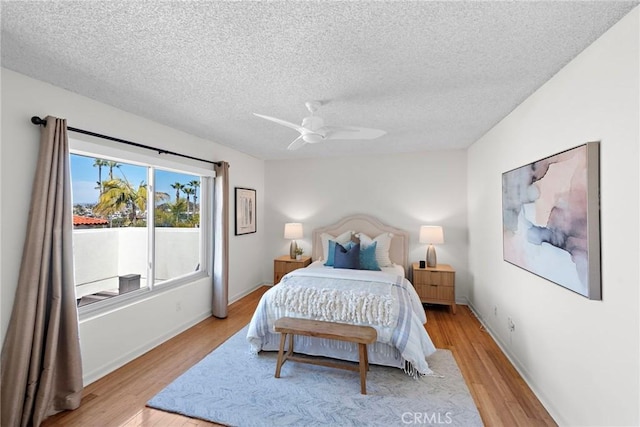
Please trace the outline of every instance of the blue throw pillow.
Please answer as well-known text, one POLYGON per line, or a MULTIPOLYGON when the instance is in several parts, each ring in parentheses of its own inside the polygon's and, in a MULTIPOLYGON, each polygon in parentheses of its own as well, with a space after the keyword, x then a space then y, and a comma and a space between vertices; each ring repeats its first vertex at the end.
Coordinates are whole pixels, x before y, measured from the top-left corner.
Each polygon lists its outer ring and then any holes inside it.
POLYGON ((360 264, 360 269, 365 270, 370 270, 381 271, 381 270, 376 259, 376 251, 377 243, 375 240, 373 243, 365 247, 361 245, 360 250, 359 260, 360 264))
POLYGON ((334 261, 334 268, 355 269, 360 269, 360 245, 358 244, 353 245, 351 248, 347 249, 336 242, 335 246, 334 261))
POLYGON ((342 245, 332 240, 328 240, 328 252, 327 259, 324 265, 334 267, 335 249, 336 244, 342 246, 346 249, 351 249, 349 248, 353 247, 354 243, 350 241, 342 245))

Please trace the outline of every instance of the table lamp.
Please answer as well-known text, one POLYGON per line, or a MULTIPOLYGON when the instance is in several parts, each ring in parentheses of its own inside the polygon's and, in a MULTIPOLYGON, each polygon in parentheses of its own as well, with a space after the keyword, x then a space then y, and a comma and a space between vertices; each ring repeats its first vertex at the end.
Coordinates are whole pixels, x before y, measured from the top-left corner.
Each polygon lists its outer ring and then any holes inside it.
POLYGON ((427 267, 433 268, 437 266, 437 261, 436 252, 433 244, 440 244, 444 243, 443 230, 441 226, 421 226, 420 230, 419 241, 421 243, 426 243, 429 245, 427 249, 426 258, 426 263, 427 267))
POLYGON ((299 239, 303 238, 303 229, 301 223, 286 223, 284 231, 284 239, 291 239, 290 252, 290 259, 296 259, 297 244, 295 239, 299 239))

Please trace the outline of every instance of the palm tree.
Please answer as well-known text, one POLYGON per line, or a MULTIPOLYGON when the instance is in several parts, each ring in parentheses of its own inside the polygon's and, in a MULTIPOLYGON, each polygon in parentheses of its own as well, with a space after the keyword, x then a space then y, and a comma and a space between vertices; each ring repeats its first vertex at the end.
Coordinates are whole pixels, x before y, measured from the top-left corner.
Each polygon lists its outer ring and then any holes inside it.
POLYGON ((197 201, 198 197, 197 192, 200 185, 200 181, 198 180, 193 180, 188 183, 189 187, 190 185, 194 190, 194 194, 193 198, 194 202, 193 201, 194 207, 194 212, 197 208, 197 201))
POLYGON ((177 203, 180 199, 180 192, 185 186, 182 184, 178 182, 175 183, 170 185, 172 188, 176 190, 176 201, 177 203))
POLYGON ((111 179, 104 182, 104 192, 100 195, 98 203, 95 207, 95 210, 98 214, 109 217, 119 212, 123 212, 129 209, 130 222, 135 221, 135 216, 136 202, 139 197, 138 190, 134 189, 129 183, 120 179, 111 179))
POLYGON ((187 213, 189 213, 190 197, 191 194, 195 194, 195 189, 191 187, 186 187, 181 190, 185 193, 186 197, 187 213))
POLYGON ((109 168, 109 179, 111 180, 115 179, 113 177, 113 169, 116 168, 120 168, 121 165, 117 162, 113 161, 106 161, 106 164, 109 168))
POLYGON ((100 195, 103 193, 102 172, 102 167, 107 166, 107 161, 100 159, 96 158, 93 165, 94 167, 98 167, 98 183, 97 181, 98 187, 95 189, 99 189, 100 195))
POLYGON ((168 204, 162 208, 156 207, 154 214, 155 222, 155 227, 171 227, 173 224, 173 220, 170 215, 169 208, 168 204))
MULTIPOLYGON (((147 185, 143 180, 137 189, 130 185, 128 181, 117 178, 116 179, 105 181, 104 186, 105 190, 99 199, 99 201, 95 208, 96 212, 104 216, 109 216, 119 212, 128 211, 128 225, 135 225, 138 211, 143 212, 147 209, 147 185)), ((155 195, 156 202, 161 201, 168 200, 170 196, 166 193, 158 192, 155 195)))
MULTIPOLYGON (((156 192, 155 195, 155 203, 167 201, 170 199, 170 195, 168 193, 162 192, 156 192)), ((145 186, 146 188, 146 183, 145 186)))
POLYGON ((175 226, 179 225, 181 214, 187 211, 186 202, 183 200, 178 200, 174 203, 168 204, 168 210, 170 214, 173 218, 173 222, 175 226))
MULTIPOLYGON (((148 210, 147 201, 147 185, 143 180, 138 187, 136 194, 135 205, 140 212, 144 212, 148 210)), ((160 192, 155 192, 155 204, 169 200, 170 197, 168 193, 160 192)))

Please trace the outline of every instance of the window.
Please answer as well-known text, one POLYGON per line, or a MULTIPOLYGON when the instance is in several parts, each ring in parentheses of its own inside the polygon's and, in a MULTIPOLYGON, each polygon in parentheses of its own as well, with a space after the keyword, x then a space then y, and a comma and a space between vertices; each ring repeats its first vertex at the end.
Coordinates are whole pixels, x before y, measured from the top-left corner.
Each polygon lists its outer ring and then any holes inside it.
POLYGON ((168 194, 164 192, 156 192, 154 215, 155 235, 155 255, 156 260, 155 279, 156 283, 167 281, 200 269, 201 260, 199 255, 200 239, 200 228, 199 189, 201 185, 200 177, 191 175, 160 170, 156 170, 155 182, 158 189, 165 189, 167 184, 171 189, 175 190, 175 194, 168 194))
POLYGON ((73 236, 76 296, 81 314, 97 307, 111 306, 121 301, 183 284, 208 275, 211 240, 209 229, 213 171, 187 164, 177 163, 164 158, 143 155, 80 141, 70 140, 71 154, 70 158, 74 224, 73 236))

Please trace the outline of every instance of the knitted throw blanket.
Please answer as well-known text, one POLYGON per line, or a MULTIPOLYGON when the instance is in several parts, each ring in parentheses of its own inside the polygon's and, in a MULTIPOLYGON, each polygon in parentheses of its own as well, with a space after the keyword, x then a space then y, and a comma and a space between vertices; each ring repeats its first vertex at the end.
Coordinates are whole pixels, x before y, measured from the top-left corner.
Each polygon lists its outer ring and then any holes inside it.
POLYGON ((344 323, 378 325, 388 327, 394 327, 398 317, 394 312, 393 301, 391 295, 376 295, 365 291, 289 286, 285 283, 281 283, 275 290, 271 302, 277 308, 289 312, 297 313, 302 317, 344 323))

